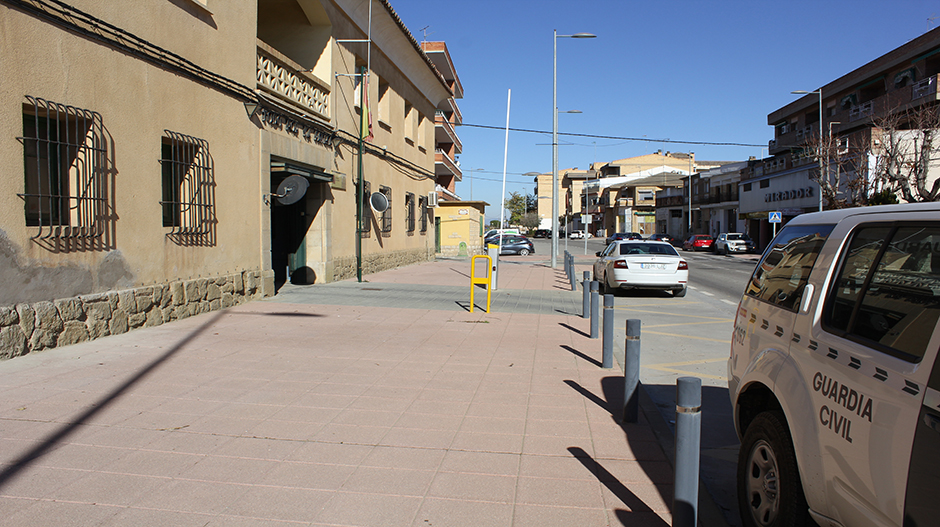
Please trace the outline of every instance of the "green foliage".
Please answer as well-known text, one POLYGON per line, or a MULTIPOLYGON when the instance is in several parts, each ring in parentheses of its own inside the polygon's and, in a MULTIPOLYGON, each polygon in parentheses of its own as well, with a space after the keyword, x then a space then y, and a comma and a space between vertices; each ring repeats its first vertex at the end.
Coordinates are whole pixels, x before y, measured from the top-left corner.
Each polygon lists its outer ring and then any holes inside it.
POLYGON ((872 206, 876 205, 893 204, 898 204, 899 202, 897 198, 896 193, 888 189, 886 189, 868 196, 868 205, 872 206))

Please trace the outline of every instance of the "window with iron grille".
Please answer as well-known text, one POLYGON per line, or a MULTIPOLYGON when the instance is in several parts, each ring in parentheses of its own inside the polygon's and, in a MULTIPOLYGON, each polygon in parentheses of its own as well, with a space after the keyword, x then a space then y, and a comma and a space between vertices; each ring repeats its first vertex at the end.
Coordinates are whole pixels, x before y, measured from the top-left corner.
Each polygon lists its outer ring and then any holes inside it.
POLYGON ((214 169, 207 141, 164 129, 160 161, 162 170, 162 198, 161 202, 163 227, 171 227, 170 237, 209 235, 212 231, 215 222, 214 213, 214 169))
POLYGON ((415 195, 409 192, 405 194, 406 220, 406 231, 409 235, 413 235, 415 230, 415 195))
POLYGON ((372 222, 372 216, 371 212, 372 210, 369 204, 369 200, 371 195, 371 185, 369 181, 362 180, 363 190, 362 194, 363 204, 363 213, 361 230, 360 235, 361 238, 369 238, 371 234, 372 222))
POLYGON ((381 185, 379 191, 388 199, 388 207, 381 214, 381 228, 383 237, 390 237, 392 228, 392 198, 391 189, 381 185))
POLYGON ((17 194, 24 200, 26 226, 39 228, 33 238, 83 237, 89 238, 101 236, 104 232, 104 223, 109 216, 107 174, 107 158, 101 114, 95 112, 27 96, 27 101, 23 106, 23 136, 18 138, 24 145, 24 193, 17 194))
POLYGON ((427 232, 428 222, 428 198, 425 196, 421 196, 419 199, 420 223, 420 233, 424 234, 427 232))

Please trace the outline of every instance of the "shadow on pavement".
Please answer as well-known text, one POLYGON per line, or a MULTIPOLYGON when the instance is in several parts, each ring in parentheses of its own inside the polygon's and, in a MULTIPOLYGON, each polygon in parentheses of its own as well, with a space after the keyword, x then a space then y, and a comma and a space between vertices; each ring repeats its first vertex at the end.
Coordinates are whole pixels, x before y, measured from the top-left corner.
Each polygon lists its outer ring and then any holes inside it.
POLYGON ((580 335, 585 337, 590 338, 590 335, 580 330, 565 323, 559 323, 559 325, 576 333, 580 335))
POLYGON ((72 419, 70 423, 64 425, 61 429, 42 440, 33 448, 16 459, 0 473, 0 488, 18 473, 29 466, 32 462, 46 453, 71 434, 82 424, 117 400, 128 390, 141 381, 166 361, 175 355, 191 341, 213 325, 220 318, 228 312, 219 311, 175 345, 125 381, 85 411, 72 419))
POLYGON ((592 364, 598 367, 603 367, 603 363, 571 347, 566 345, 561 345, 561 348, 566 350, 592 364))
MULTIPOLYGON (((654 467, 648 459, 660 456, 656 455, 645 456, 643 452, 648 452, 651 444, 660 445, 648 437, 641 437, 637 432, 646 427, 642 425, 622 422, 624 398, 624 377, 604 377, 601 381, 603 396, 599 396, 572 380, 564 380, 566 384, 599 407, 610 413, 611 419, 621 427, 628 445, 633 452, 640 467, 652 482, 659 483, 657 479, 663 470, 660 461, 654 467)), ((642 525, 668 526, 666 522, 653 513, 653 509, 648 505, 601 465, 580 448, 573 447, 568 449, 577 459, 597 477, 599 481, 615 494, 630 510, 617 512, 618 517, 624 525, 635 525, 632 514, 643 514, 643 518, 649 520, 642 525)), ((671 505, 673 496, 664 491, 664 485, 656 485, 663 502, 671 505)))

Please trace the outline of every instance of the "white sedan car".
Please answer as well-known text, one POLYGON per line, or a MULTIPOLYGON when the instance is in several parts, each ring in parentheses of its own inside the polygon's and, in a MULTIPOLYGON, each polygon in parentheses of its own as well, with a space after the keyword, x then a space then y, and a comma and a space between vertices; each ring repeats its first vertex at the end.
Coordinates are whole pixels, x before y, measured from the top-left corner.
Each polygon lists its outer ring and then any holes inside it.
POLYGON ((675 297, 682 297, 686 295, 688 278, 688 264, 669 243, 644 240, 626 240, 612 242, 606 249, 595 254, 600 258, 593 265, 594 280, 600 281, 603 292, 611 294, 618 290, 633 289, 649 289, 670 290, 675 297))

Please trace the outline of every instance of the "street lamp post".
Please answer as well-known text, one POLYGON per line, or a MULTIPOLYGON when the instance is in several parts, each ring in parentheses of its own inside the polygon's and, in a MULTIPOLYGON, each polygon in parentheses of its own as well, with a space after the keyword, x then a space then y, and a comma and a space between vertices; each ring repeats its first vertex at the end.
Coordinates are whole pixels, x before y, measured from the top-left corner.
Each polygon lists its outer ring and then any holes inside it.
MULTIPOLYGON (((824 129, 823 120, 823 100, 822 89, 820 88, 814 91, 797 90, 790 93, 802 95, 811 94, 818 94, 819 98, 819 127, 818 150, 819 176, 818 211, 823 211, 822 181, 824 177, 823 170, 823 166, 822 146, 824 129)), ((828 184, 828 175, 826 175, 825 179, 828 184)), ((827 168, 828 166, 828 158, 827 160, 827 168)))
POLYGON ((552 193, 552 245, 551 266, 554 270, 557 266, 558 240, 559 221, 558 216, 559 185, 558 178, 558 117, 557 92, 557 38, 594 38, 595 35, 587 33, 579 33, 568 35, 558 35, 557 30, 553 30, 553 111, 552 162, 553 170, 552 193))

